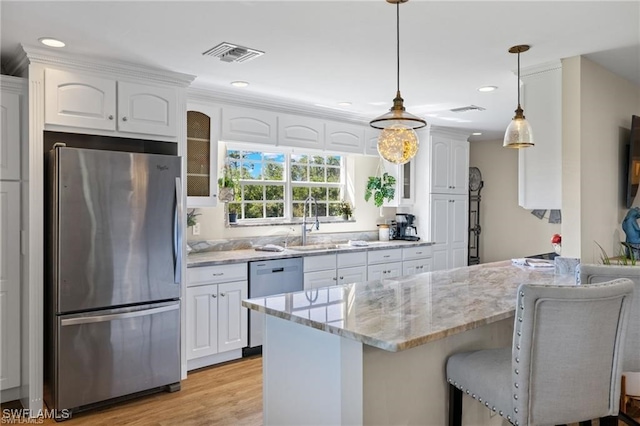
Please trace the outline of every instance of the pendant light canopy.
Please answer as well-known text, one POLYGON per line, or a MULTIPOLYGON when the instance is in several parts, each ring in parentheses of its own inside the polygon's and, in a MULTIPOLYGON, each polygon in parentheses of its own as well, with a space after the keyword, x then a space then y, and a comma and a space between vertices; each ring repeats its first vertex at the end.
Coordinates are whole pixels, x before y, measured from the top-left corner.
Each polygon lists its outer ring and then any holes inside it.
POLYGON ((530 47, 529 45, 518 45, 510 48, 508 53, 516 53, 518 57, 517 81, 518 85, 518 105, 515 111, 516 114, 506 130, 503 143, 503 147, 514 148, 525 148, 534 146, 533 134, 529 122, 525 119, 524 112, 520 104, 520 53, 528 51, 530 47))
POLYGON ((419 141, 414 129, 418 129, 426 126, 425 120, 406 112, 400 92, 399 82, 400 68, 400 59, 399 50, 400 46, 399 37, 399 5, 409 0, 387 0, 388 3, 396 4, 397 20, 397 89, 396 96, 393 101, 393 106, 389 112, 372 120, 369 125, 374 128, 383 130, 379 136, 377 148, 380 155, 386 160, 396 164, 404 164, 414 157, 417 152, 419 141))

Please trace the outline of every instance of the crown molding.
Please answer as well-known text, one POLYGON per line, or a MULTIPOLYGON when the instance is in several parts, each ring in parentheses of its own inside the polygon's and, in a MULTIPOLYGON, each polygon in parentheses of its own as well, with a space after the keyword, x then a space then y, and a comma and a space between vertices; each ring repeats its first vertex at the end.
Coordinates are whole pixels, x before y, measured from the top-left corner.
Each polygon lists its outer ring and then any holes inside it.
POLYGON ((274 112, 311 116, 319 118, 339 121, 362 125, 368 125, 370 117, 365 117, 361 115, 349 112, 328 110, 325 108, 317 107, 306 104, 294 102, 287 99, 244 94, 192 87, 187 88, 187 101, 214 103, 243 107, 257 108, 274 112))
POLYGON ((430 126, 430 133, 431 135, 452 137, 457 139, 461 138, 465 140, 465 141, 471 136, 472 130, 466 129, 448 127, 434 126, 430 126))
MULTIPOLYGON (((525 68, 521 68, 520 74, 521 78, 543 73, 563 68, 560 60, 555 61, 548 62, 541 64, 525 68)), ((513 72, 517 74, 517 70, 513 72)))
MULTIPOLYGON (((84 56, 80 57, 64 52, 51 52, 50 50, 33 46, 27 46, 23 45, 22 49, 29 64, 41 64, 47 66, 64 67, 78 70, 111 75, 116 74, 166 84, 170 84, 183 87, 187 87, 195 78, 195 76, 171 71, 157 69, 121 61, 109 60, 93 57, 84 56)), ((18 58, 17 64, 21 65, 23 61, 18 58)))
POLYGON ((20 94, 24 94, 27 87, 27 80, 23 78, 1 75, 0 78, 0 86, 3 91, 7 91, 13 93, 20 94))

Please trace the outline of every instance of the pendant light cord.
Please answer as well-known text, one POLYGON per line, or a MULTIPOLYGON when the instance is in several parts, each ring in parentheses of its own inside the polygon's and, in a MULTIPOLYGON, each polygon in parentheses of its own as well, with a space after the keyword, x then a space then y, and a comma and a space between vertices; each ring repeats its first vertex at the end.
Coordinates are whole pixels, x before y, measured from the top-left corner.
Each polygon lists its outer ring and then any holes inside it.
POLYGON ((518 108, 520 108, 520 52, 518 49, 517 56, 517 75, 518 103, 518 108))
POLYGON ((400 39, 399 41, 400 34, 399 25, 400 27, 399 16, 399 9, 400 1, 396 2, 397 8, 397 92, 400 92, 399 86, 400 78, 399 76, 400 72, 400 55, 399 51, 400 47, 400 39))

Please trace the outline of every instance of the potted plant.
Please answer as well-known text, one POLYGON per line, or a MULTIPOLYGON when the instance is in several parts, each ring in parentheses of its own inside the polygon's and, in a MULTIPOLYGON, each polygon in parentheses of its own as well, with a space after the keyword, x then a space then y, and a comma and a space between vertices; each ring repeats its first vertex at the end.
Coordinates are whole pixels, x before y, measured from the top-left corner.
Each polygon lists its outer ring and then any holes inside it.
POLYGON ((353 208, 349 202, 344 200, 342 200, 339 205, 339 212, 341 213, 342 217, 344 220, 348 220, 353 213, 353 208))
POLYGON ((193 209, 187 213, 187 226, 190 227, 194 226, 197 222, 196 217, 200 215, 201 214, 196 213, 196 209, 193 209))
POLYGON ((365 192, 365 201, 369 201, 373 196, 373 200, 376 207, 382 207, 385 200, 390 201, 394 199, 395 192, 396 178, 385 172, 380 176, 370 176, 368 179, 365 192))
POLYGON ((230 202, 234 200, 235 192, 238 184, 237 179, 233 176, 232 171, 229 165, 225 165, 222 171, 221 175, 218 179, 219 192, 218 199, 223 202, 230 202))
POLYGON ((236 224, 237 222, 237 206, 229 203, 228 208, 228 216, 229 224, 236 224))

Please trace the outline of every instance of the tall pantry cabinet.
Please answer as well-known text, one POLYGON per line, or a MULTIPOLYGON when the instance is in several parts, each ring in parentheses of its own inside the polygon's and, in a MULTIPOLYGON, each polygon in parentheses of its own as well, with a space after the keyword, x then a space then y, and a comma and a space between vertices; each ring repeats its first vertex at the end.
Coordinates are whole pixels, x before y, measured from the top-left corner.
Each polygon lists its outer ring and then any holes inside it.
POLYGON ((24 80, 13 77, 0 76, 0 83, 0 242, 0 361, 0 402, 6 402, 20 398, 21 373, 21 324, 22 258, 21 246, 23 229, 22 222, 22 185, 24 185, 21 165, 22 133, 21 112, 25 105, 25 96, 26 88, 24 80))

